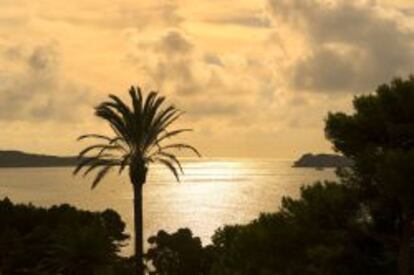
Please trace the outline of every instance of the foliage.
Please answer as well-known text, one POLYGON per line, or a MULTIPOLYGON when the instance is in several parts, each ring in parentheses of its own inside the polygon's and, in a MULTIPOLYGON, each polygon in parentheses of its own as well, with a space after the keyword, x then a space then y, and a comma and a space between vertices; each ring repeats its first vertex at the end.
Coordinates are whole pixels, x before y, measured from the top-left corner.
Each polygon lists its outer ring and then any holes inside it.
POLYGON ((110 100, 101 103, 95 109, 95 115, 107 122, 113 131, 114 136, 107 136, 99 134, 89 134, 80 136, 78 140, 94 139, 100 142, 87 147, 79 153, 80 162, 74 171, 75 175, 84 169, 84 177, 94 170, 99 169, 92 184, 92 189, 101 181, 108 172, 117 167, 120 174, 129 165, 130 170, 131 184, 145 184, 145 176, 149 164, 157 162, 163 165, 172 172, 179 181, 179 173, 183 171, 180 163, 177 158, 172 152, 176 150, 189 150, 200 156, 198 151, 192 146, 184 143, 176 143, 164 144, 167 140, 192 129, 181 129, 169 130, 170 126, 182 116, 183 112, 171 105, 164 108, 165 97, 161 96, 156 92, 151 92, 145 97, 142 93, 140 88, 131 87, 129 92, 131 100, 131 107, 126 104, 118 97, 114 95, 109 96, 110 100))
MULTIPOLYGON (((343 113, 329 113, 326 124, 326 135, 332 142, 336 150, 353 159, 355 165, 353 169, 358 186, 367 201, 381 199, 394 200, 398 198, 405 211, 411 211, 410 206, 413 194, 409 178, 406 179, 405 187, 394 183, 394 178, 383 177, 381 173, 386 168, 390 156, 395 159, 397 153, 402 158, 406 160, 413 154, 414 146, 414 77, 410 77, 408 80, 396 79, 390 84, 381 85, 374 94, 364 95, 356 97, 353 103, 355 111, 351 116, 343 113)), ((394 166, 395 170, 396 173, 399 169, 394 166)))
POLYGON ((263 214, 256 220, 244 226, 228 226, 221 229, 213 236, 213 243, 218 256, 212 270, 212 274, 334 274, 391 274, 386 272, 389 261, 383 246, 369 235, 363 216, 359 210, 358 202, 355 198, 353 191, 344 185, 331 182, 302 187, 300 199, 284 198, 279 212, 272 214, 263 214))
POLYGON ((0 201, 0 215, 1 219, 0 236, 0 274, 8 275, 15 274, 63 274, 77 274, 81 275, 104 274, 104 270, 111 270, 122 260, 117 254, 129 236, 124 233, 125 225, 118 214, 111 210, 96 212, 82 211, 68 205, 54 206, 48 209, 36 207, 32 205, 14 204, 7 198, 0 201))
POLYGON ((188 229, 179 229, 177 232, 170 234, 164 231, 159 231, 156 236, 151 236, 148 241, 151 247, 147 252, 145 257, 149 264, 153 266, 155 270, 149 274, 166 275, 195 275, 208 274, 211 262, 210 259, 209 250, 202 247, 201 240, 197 237, 193 237, 192 232, 188 229))
POLYGON ((413 182, 414 154, 414 77, 412 76, 405 80, 397 78, 389 84, 382 85, 372 94, 355 97, 353 104, 355 110, 354 114, 334 113, 329 114, 326 125, 326 133, 336 149, 354 161, 352 172, 353 184, 358 190, 359 196, 374 224, 376 234, 381 235, 383 242, 398 247, 400 274, 409 274, 410 248, 412 237, 414 214, 414 186, 413 182))

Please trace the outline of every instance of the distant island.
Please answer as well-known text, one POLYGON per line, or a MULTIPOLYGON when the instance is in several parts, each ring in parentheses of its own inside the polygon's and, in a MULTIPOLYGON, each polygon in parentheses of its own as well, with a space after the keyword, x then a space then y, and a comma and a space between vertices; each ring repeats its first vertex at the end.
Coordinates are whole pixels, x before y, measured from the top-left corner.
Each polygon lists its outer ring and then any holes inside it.
POLYGON ((68 157, 64 157, 47 155, 35 154, 27 153, 19 151, 0 151, 0 167, 11 167, 9 168, 16 167, 66 167, 75 166, 78 161, 77 157, 72 156, 68 157))
POLYGON ((349 159, 343 156, 332 154, 316 154, 309 153, 302 155, 298 160, 294 162, 293 167, 317 168, 327 168, 344 167, 352 165, 352 161, 349 159))

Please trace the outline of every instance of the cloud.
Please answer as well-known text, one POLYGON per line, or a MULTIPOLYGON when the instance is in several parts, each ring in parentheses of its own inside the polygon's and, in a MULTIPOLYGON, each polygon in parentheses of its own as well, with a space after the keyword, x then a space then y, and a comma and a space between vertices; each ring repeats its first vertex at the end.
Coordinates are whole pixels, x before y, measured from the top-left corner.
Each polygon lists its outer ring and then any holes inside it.
POLYGON ((203 59, 206 64, 222 67, 224 66, 219 56, 215 54, 211 53, 206 53, 203 58, 203 59))
MULTIPOLYGON (((194 46, 190 38, 185 33, 178 29, 168 29, 156 39, 138 39, 137 45, 137 49, 128 54, 128 59, 130 63, 137 67, 139 71, 145 75, 151 86, 161 90, 168 90, 173 91, 178 94, 190 96, 197 93, 200 89, 201 81, 201 76, 194 73, 194 61, 195 55, 194 46)), ((139 33, 135 34, 139 37, 139 33)))
POLYGON ((269 28, 272 26, 271 22, 268 17, 265 16, 260 14, 261 15, 238 15, 217 17, 205 20, 208 22, 218 24, 226 24, 239 25, 244 27, 257 28, 269 28))
POLYGON ((234 155, 269 156, 289 156, 291 150, 310 150, 313 143, 321 144, 323 136, 323 118, 327 111, 346 108, 352 95, 333 96, 329 93, 295 93, 299 90, 339 92, 351 90, 356 91, 401 70, 405 71, 410 63, 409 30, 407 18, 411 16, 408 5, 404 12, 394 12, 378 4, 337 1, 329 0, 267 0, 268 10, 262 1, 213 1, 163 0, 159 1, 111 0, 72 1, 67 3, 49 0, 3 0, 0 16, 0 126, 6 129, 1 143, 6 147, 20 147, 29 136, 38 138, 29 144, 30 150, 53 150, 72 153, 79 145, 73 141, 78 134, 107 129, 93 118, 91 107, 105 98, 112 91, 128 101, 127 87, 132 84, 142 85, 145 91, 158 90, 186 114, 180 122, 196 130, 189 138, 208 155, 227 155, 229 148, 234 155), (55 136, 60 133, 61 139, 55 136))
POLYGON ((340 0, 334 1, 312 0, 268 0, 270 12, 276 24, 285 24, 293 31, 298 31, 305 40, 306 53, 295 61, 290 68, 290 84, 293 89, 321 92, 359 92, 370 89, 394 76, 408 74, 414 65, 414 33, 402 25, 403 19, 401 14, 398 16, 372 1, 350 1, 340 0))
MULTIPOLYGON (((137 41, 137 49, 130 53, 129 61, 138 69, 141 76, 146 76, 148 87, 154 87, 167 94, 181 108, 187 112, 189 119, 214 122, 219 116, 222 123, 227 123, 233 127, 238 127, 238 122, 242 121, 245 127, 251 127, 253 118, 250 114, 254 112, 258 113, 255 117, 256 121, 265 120, 272 120, 271 116, 266 116, 271 110, 273 103, 277 101, 275 97, 276 87, 273 77, 272 64, 268 62, 254 51, 249 53, 217 53, 201 46, 195 38, 178 29, 172 29, 160 34, 157 39, 142 39, 137 41), (261 105, 260 113, 256 110, 261 105)), ((213 127, 221 127, 216 123, 212 123, 213 127)))
POLYGON ((208 117, 217 119, 217 116, 222 117, 232 117, 236 116, 241 112, 242 108, 239 104, 239 102, 224 102, 220 100, 216 99, 212 99, 204 98, 206 99, 193 101, 187 105, 183 107, 189 113, 192 118, 203 118, 208 117))
POLYGON ((49 9, 39 11, 39 17, 45 20, 56 22, 64 22, 76 26, 92 27, 102 29, 110 29, 115 30, 120 29, 137 28, 141 29, 159 27, 177 27, 186 20, 179 14, 179 6, 177 2, 172 0, 165 0, 154 2, 139 2, 131 0, 122 0, 118 1, 89 1, 72 5, 67 5, 64 9, 60 8, 60 4, 53 1, 48 2, 49 9))
POLYGON ((60 68, 60 60, 55 46, 51 44, 34 47, 27 52, 20 47, 13 47, 4 49, 2 57, 6 61, 13 63, 10 67, 5 66, 6 70, 4 69, 0 71, 0 77, 1 81, 0 90, 0 120, 11 121, 17 120, 32 121, 54 121, 65 122, 72 121, 79 116, 82 110, 90 101, 88 90, 62 78, 60 68))
POLYGON ((193 48, 193 46, 189 39, 181 32, 177 30, 172 30, 168 32, 159 40, 159 41, 157 45, 155 46, 156 50, 164 54, 171 55, 177 55, 175 54, 184 55, 189 54, 193 48))

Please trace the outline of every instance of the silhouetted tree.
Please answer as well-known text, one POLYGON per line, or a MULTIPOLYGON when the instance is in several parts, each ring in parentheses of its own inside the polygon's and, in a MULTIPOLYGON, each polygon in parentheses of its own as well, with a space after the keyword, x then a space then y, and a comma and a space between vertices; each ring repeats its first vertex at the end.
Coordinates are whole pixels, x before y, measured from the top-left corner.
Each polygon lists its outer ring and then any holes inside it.
POLYGON ((30 205, 14 204, 8 199, 0 200, 0 274, 5 275, 53 275, 57 274, 66 275, 79 275, 108 274, 114 268, 122 266, 128 268, 123 258, 117 255, 124 242, 129 236, 124 233, 125 225, 116 212, 109 210, 102 212, 92 212, 79 210, 68 205, 54 206, 48 209, 37 207, 30 205))
POLYGON ((177 232, 170 234, 164 231, 159 231, 156 236, 152 236, 147 240, 151 245, 145 256, 146 260, 156 269, 149 273, 155 275, 205 275, 209 274, 211 262, 211 258, 208 253, 208 249, 203 248, 199 237, 193 237, 192 232, 188 229, 179 229, 177 232))
POLYGON ((335 149, 354 161, 354 166, 351 173, 352 181, 359 190, 360 197, 365 203, 375 223, 377 232, 383 235, 392 235, 397 236, 399 275, 409 275, 410 255, 410 244, 412 237, 414 214, 414 83, 414 76, 407 79, 396 79, 389 84, 381 85, 373 94, 358 96, 353 101, 355 113, 349 115, 342 113, 333 113, 329 114, 326 125, 326 135, 333 143, 335 149))
POLYGON ((213 266, 210 275, 223 275, 238 274, 243 275, 254 274, 265 275, 269 274, 297 275, 301 274, 330 275, 375 274, 394 274, 389 271, 390 262, 386 256, 384 246, 371 237, 365 228, 365 222, 359 210, 359 202, 353 191, 345 185, 331 182, 302 187, 299 199, 284 198, 279 212, 270 214, 263 214, 257 219, 246 225, 227 226, 217 231, 213 237, 214 257, 213 266))
POLYGON ((173 106, 163 107, 165 98, 151 91, 146 98, 142 94, 140 88, 132 87, 129 92, 132 103, 131 107, 127 105, 115 95, 110 95, 110 100, 102 103, 96 107, 96 116, 108 122, 112 129, 114 135, 110 137, 96 134, 90 134, 82 136, 78 139, 94 138, 102 142, 88 147, 79 153, 80 163, 73 173, 77 174, 83 167, 86 175, 95 169, 99 169, 92 184, 93 189, 111 169, 119 166, 119 174, 123 171, 125 167, 129 167, 129 175, 134 194, 135 234, 135 250, 138 275, 144 274, 144 269, 142 264, 143 246, 142 188, 146 180, 148 168, 150 163, 158 162, 167 167, 179 182, 179 172, 183 171, 180 163, 172 151, 178 149, 188 149, 199 155, 198 151, 192 146, 180 143, 164 144, 166 140, 185 132, 192 131, 188 129, 169 130, 170 126, 183 114, 173 106))
POLYGON ((45 252, 45 256, 40 263, 39 269, 44 270, 52 274, 94 275, 105 274, 104 271, 111 268, 117 257, 116 253, 117 249, 116 244, 111 241, 105 231, 101 227, 94 225, 88 225, 90 226, 74 227, 62 226, 52 234, 50 243, 45 252))

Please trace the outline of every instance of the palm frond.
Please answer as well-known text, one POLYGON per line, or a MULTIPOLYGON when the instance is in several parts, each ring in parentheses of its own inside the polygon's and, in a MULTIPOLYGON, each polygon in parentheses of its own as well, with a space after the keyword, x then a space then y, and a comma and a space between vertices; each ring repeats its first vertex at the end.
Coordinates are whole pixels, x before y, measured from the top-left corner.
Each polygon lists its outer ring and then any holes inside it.
POLYGON ((183 112, 179 112, 178 110, 171 106, 170 107, 164 110, 154 119, 153 124, 150 128, 148 132, 147 137, 144 144, 144 148, 147 149, 151 148, 159 137, 162 132, 165 132, 169 124, 170 124, 179 118, 183 112))
POLYGON ((145 146, 146 140, 148 140, 148 135, 151 131, 151 125, 155 108, 153 107, 156 102, 161 98, 157 97, 157 93, 152 91, 152 92, 148 93, 150 94, 146 97, 142 111, 141 122, 140 143, 142 148, 146 147, 145 146))
POLYGON ((113 110, 109 107, 101 104, 97 107, 95 112, 96 116, 97 116, 107 121, 111 126, 117 135, 123 137, 124 141, 130 142, 132 137, 131 133, 131 129, 129 129, 123 119, 117 112, 113 110))
POLYGON ((96 162, 99 162, 103 160, 107 161, 116 159, 113 155, 109 154, 102 154, 101 156, 97 157, 86 157, 80 160, 75 168, 73 172, 74 175, 76 175, 84 168, 92 165, 96 162))
MULTIPOLYGON (((141 91, 139 87, 136 88, 132 86, 130 89, 129 93, 132 100, 132 104, 135 116, 136 123, 141 124, 142 122, 141 118, 142 116, 142 107, 143 97, 141 91)), ((140 127, 138 128, 143 128, 141 127, 140 127)))
POLYGON ((145 128, 147 130, 151 129, 153 126, 154 119, 159 111, 159 109, 162 104, 165 100, 165 97, 154 97, 154 100, 152 100, 151 105, 147 106, 148 110, 146 110, 145 123, 146 121, 145 128))
POLYGON ((112 95, 112 94, 108 96, 115 102, 113 103, 106 103, 108 104, 119 112, 123 115, 125 120, 130 118, 130 116, 132 113, 132 112, 128 105, 125 104, 120 98, 115 95, 112 95))
POLYGON ((174 112, 171 113, 167 116, 162 117, 162 118, 159 123, 160 125, 157 127, 163 129, 167 129, 170 125, 182 116, 185 112, 181 111, 178 110, 174 108, 174 112))
POLYGON ((175 166, 168 160, 162 158, 158 158, 153 161, 159 162, 164 165, 172 172, 175 177, 178 183, 179 182, 180 182, 179 174, 175 166))
POLYGON ((178 144, 171 144, 164 146, 161 147, 160 150, 176 149, 180 150, 181 149, 185 149, 189 150, 193 152, 199 157, 201 157, 201 155, 199 151, 194 147, 190 145, 186 144, 176 143, 178 144))
POLYGON ((111 141, 111 138, 108 137, 103 135, 97 134, 87 134, 79 136, 77 140, 80 141, 88 138, 92 138, 103 139, 109 141, 111 141))
POLYGON ((180 162, 176 156, 170 153, 165 152, 161 151, 158 151, 155 156, 160 156, 168 159, 174 163, 176 164, 179 169, 182 175, 184 172, 180 162))
POLYGON ((148 115, 151 110, 151 107, 154 101, 157 97, 157 93, 153 91, 152 90, 146 98, 143 109, 143 118, 145 119, 148 115))
POLYGON ((80 163, 79 161, 73 172, 74 175, 77 175, 84 167, 89 165, 93 163, 95 160, 96 162, 96 158, 90 157, 92 158, 87 158, 81 159, 80 163))
POLYGON ((84 171, 83 175, 84 177, 94 170, 99 167, 113 166, 119 164, 119 161, 115 159, 99 159, 97 158, 94 162, 90 164, 88 168, 84 171))
POLYGON ((104 135, 96 134, 85 134, 87 135, 82 135, 77 138, 78 141, 82 141, 83 140, 92 138, 105 140, 106 141, 110 144, 120 144, 122 147, 121 142, 125 143, 125 142, 122 136, 110 137, 104 135))
POLYGON ((131 86, 129 92, 130 96, 132 100, 132 104, 134 111, 134 113, 141 113, 140 109, 142 104, 142 96, 141 91, 139 87, 135 88, 134 86, 131 86))
POLYGON ((95 157, 98 157, 108 150, 121 150, 122 148, 122 146, 115 144, 116 145, 100 144, 95 144, 97 145, 92 145, 88 147, 87 147, 80 152, 78 156, 78 159, 85 157, 87 154, 97 149, 99 149, 99 150, 95 157))
POLYGON ((157 116, 154 118, 153 127, 157 129, 164 129, 166 128, 164 124, 172 117, 178 113, 181 113, 175 107, 171 106, 169 106, 169 107, 159 112, 157 116))
POLYGON ((177 129, 179 130, 175 130, 168 132, 168 131, 166 132, 162 135, 156 140, 156 143, 160 144, 163 140, 167 139, 185 132, 189 132, 193 130, 191 129, 177 129))
POLYGON ((102 104, 101 105, 109 108, 121 115, 121 116, 126 128, 130 131, 130 136, 135 136, 137 129, 137 125, 133 122, 135 122, 134 114, 131 109, 116 96, 114 95, 110 95, 109 97, 114 101, 112 102, 106 102, 102 104))
POLYGON ((123 158, 121 162, 120 163, 120 167, 118 172, 120 175, 128 164, 129 164, 130 160, 130 156, 131 156, 130 154, 126 154, 123 158))
POLYGON ((94 189, 104 177, 113 167, 114 166, 105 166, 98 172, 91 186, 91 189, 94 189))

